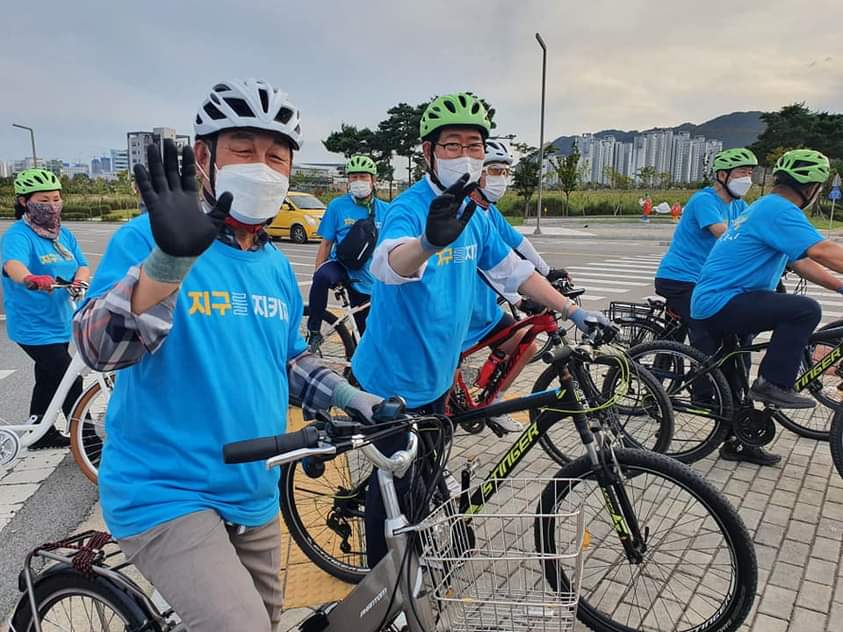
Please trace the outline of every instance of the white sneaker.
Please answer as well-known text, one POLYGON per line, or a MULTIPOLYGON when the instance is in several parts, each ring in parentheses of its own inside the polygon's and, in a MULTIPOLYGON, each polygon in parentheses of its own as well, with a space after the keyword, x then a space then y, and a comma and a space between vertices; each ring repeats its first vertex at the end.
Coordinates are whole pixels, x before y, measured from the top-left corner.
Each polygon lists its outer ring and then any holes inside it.
POLYGON ((523 432, 524 425, 507 414, 491 417, 490 420, 497 424, 503 430, 509 433, 523 432))

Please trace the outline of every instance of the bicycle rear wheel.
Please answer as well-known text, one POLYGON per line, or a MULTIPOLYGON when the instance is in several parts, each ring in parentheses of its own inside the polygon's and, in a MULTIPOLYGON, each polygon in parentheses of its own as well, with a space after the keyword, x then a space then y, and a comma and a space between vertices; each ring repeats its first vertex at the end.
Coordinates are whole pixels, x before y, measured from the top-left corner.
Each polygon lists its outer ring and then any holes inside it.
POLYGON ((616 339, 618 343, 628 348, 644 343, 661 339, 664 333, 664 326, 660 323, 650 319, 626 317, 621 317, 612 322, 620 330, 616 339))
MULTIPOLYGON (((843 343, 843 337, 832 334, 823 335, 821 329, 806 348, 800 366, 799 374, 803 375, 813 366, 826 357, 831 360, 827 367, 801 389, 803 394, 809 394, 820 404, 813 409, 793 410, 777 410, 774 416, 785 428, 801 436, 817 440, 828 441, 833 417, 839 411, 843 411, 843 366, 840 357, 832 360, 831 353, 843 343)), ((840 321, 831 324, 840 327, 840 321)))
MULTIPOLYGON (((350 376, 350 363, 357 344, 353 336, 343 322, 337 322, 338 318, 333 312, 325 310, 320 329, 323 339, 314 353, 321 359, 326 366, 335 372, 346 377, 350 376)), ((300 326, 301 335, 306 338, 308 333, 307 322, 309 315, 309 306, 305 305, 303 317, 300 326)))
MULTIPOLYGON (((68 569, 46 577, 36 583, 35 595, 42 632, 55 632, 67 630, 95 632, 133 630, 161 631, 160 627, 149 619, 133 598, 102 577, 87 578, 76 570, 68 569)), ((35 628, 28 596, 24 593, 11 620, 12 629, 21 632, 34 632, 35 628)))
POLYGON ((70 428, 71 451, 74 459, 85 476, 96 485, 98 476, 98 470, 106 437, 105 426, 105 420, 110 393, 107 389, 111 387, 113 376, 108 374, 104 379, 107 388, 103 390, 99 381, 92 383, 83 393, 77 401, 72 412, 70 428))
POLYGON ((572 571, 551 558, 558 546, 570 541, 570 534, 557 533, 555 510, 582 504, 588 533, 584 548, 584 562, 578 618, 591 629, 618 632, 654 631, 659 632, 731 632, 738 629, 748 615, 754 600, 757 581, 757 562, 752 539, 738 513, 722 495, 687 466, 665 456, 643 450, 619 449, 614 454, 623 479, 619 493, 625 492, 645 542, 642 563, 630 562, 613 524, 620 518, 607 512, 603 488, 597 483, 598 472, 586 456, 562 468, 556 475, 556 479, 581 479, 572 486, 547 485, 537 512, 546 516, 535 523, 536 549, 547 555, 545 578, 554 590, 568 591, 573 583, 572 571))
POLYGON ((631 358, 651 372, 667 392, 674 412, 674 428, 671 446, 666 454, 685 463, 692 463, 705 457, 722 444, 730 430, 734 407, 730 386, 721 370, 717 367, 704 375, 697 374, 707 360, 706 356, 695 348, 674 341, 654 341, 631 348, 628 353, 631 358))
POLYGON ((843 478, 843 412, 838 412, 833 415, 830 429, 829 438, 830 448, 833 462, 839 475, 843 478))
POLYGON ((324 472, 312 479, 305 471, 305 467, 318 467, 318 463, 305 464, 297 462, 282 467, 279 485, 282 516, 294 541, 307 558, 328 574, 350 583, 358 583, 369 571, 366 554, 364 517, 367 484, 373 468, 360 451, 352 451, 324 463, 324 472))
MULTIPOLYGON (((641 367, 632 367, 628 392, 614 405, 592 415, 600 416, 606 430, 610 432, 625 446, 664 452, 669 449, 674 429, 673 412, 668 397, 655 377, 641 367)), ((540 443, 549 456, 562 465, 584 454, 584 448, 580 437, 573 423, 564 420, 568 415, 547 410, 529 410, 531 421, 535 421, 539 414, 552 415, 557 421, 540 439, 540 443)), ((614 397, 621 378, 621 372, 611 358, 599 358, 588 366, 588 374, 581 376, 587 383, 579 385, 600 402, 606 402, 614 397)), ((550 365, 539 377, 533 387, 533 392, 540 392, 559 385, 559 368, 550 365)))

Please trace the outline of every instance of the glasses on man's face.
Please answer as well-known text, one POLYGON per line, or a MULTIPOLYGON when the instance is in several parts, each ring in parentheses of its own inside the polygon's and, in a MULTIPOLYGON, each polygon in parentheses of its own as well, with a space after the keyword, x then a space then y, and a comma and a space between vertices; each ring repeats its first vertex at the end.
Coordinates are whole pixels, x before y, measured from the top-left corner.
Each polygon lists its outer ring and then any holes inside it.
POLYGON ((471 157, 482 159, 485 155, 485 148, 484 143, 480 142, 463 145, 457 142, 450 142, 448 143, 436 143, 437 146, 443 148, 445 157, 448 158, 456 158, 462 155, 467 155, 471 157))
POLYGON ((507 167, 499 166, 490 166, 486 168, 486 174, 493 176, 509 176, 511 170, 507 167))

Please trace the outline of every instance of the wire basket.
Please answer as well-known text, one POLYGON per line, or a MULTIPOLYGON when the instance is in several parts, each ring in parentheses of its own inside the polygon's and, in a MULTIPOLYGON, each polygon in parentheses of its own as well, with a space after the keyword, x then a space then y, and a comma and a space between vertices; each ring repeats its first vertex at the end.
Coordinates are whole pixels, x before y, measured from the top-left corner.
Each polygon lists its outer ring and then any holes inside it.
POLYGON ((610 321, 615 321, 621 318, 641 318, 645 319, 653 316, 655 310, 652 304, 646 303, 640 303, 617 301, 611 301, 606 312, 607 316, 610 321))
POLYGON ((580 498, 575 487, 577 481, 570 479, 542 479, 508 478, 484 483, 466 493, 474 504, 481 499, 480 507, 470 506, 465 513, 460 513, 460 494, 441 505, 417 527, 421 548, 420 558, 433 608, 438 618, 437 629, 457 631, 573 631, 581 583, 585 532, 580 498), (557 487, 556 500, 552 514, 540 514, 539 497, 549 484, 557 487), (543 551, 544 533, 549 519, 555 523, 554 551, 543 551), (547 581, 548 573, 556 580, 557 590, 547 581))

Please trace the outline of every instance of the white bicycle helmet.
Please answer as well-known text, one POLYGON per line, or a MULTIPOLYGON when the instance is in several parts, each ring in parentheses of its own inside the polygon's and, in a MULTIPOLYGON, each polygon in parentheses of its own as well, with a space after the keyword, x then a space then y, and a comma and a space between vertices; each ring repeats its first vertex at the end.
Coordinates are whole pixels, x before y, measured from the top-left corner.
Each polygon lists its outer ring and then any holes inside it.
POLYGON ((504 163, 508 165, 513 165, 513 159, 508 147, 504 144, 495 140, 486 140, 485 149, 486 156, 484 162, 484 166, 493 163, 504 163))
POLYGON ((194 124, 195 136, 203 136, 234 128, 254 128, 278 133, 288 138, 295 150, 300 150, 302 145, 301 118, 299 109, 289 101, 286 93, 273 87, 266 81, 255 79, 248 79, 221 82, 215 85, 197 112, 194 124))

